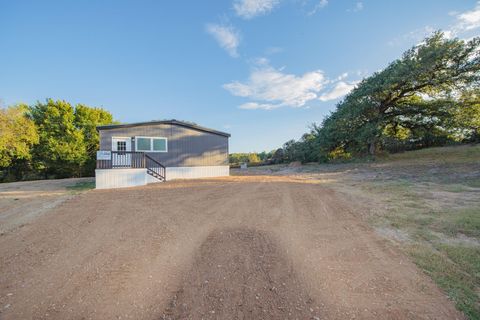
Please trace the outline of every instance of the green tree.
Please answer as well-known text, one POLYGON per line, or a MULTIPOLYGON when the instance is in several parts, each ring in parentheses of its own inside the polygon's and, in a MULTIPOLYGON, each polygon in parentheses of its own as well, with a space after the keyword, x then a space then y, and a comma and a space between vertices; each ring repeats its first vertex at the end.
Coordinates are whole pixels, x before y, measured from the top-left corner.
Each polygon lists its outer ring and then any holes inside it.
POLYGON ((229 155, 229 162, 232 164, 237 164, 242 162, 246 162, 247 160, 247 155, 244 153, 233 153, 229 155))
MULTIPOLYGON (((475 38, 467 42, 459 39, 446 39, 442 32, 437 32, 405 53, 402 57, 392 63, 386 68, 365 79, 337 105, 336 110, 327 117, 320 126, 312 128, 313 139, 300 142, 302 148, 315 155, 320 160, 329 158, 329 154, 341 155, 376 154, 382 149, 393 150, 400 146, 404 148, 419 148, 434 145, 441 145, 453 138, 452 133, 466 125, 467 121, 453 123, 454 110, 463 110, 458 114, 465 114, 469 110, 475 113, 475 103, 458 103, 455 96, 460 92, 477 88, 480 80, 480 38, 475 38)), ((299 145, 288 143, 287 157, 299 156, 299 145)), ((471 123, 471 131, 475 131, 475 125, 471 123)))
POLYGON ((279 148, 273 151, 272 152, 272 162, 275 164, 283 163, 284 161, 284 150, 283 148, 279 148))
POLYGON ((29 115, 36 125, 39 133, 39 142, 33 149, 33 155, 35 164, 37 169, 44 173, 45 177, 52 175, 56 177, 63 177, 80 176, 84 165, 88 157, 86 145, 82 131, 75 124, 75 116, 74 109, 67 101, 47 99, 45 103, 39 102, 30 108, 29 115))
POLYGON ((269 158, 269 153, 265 152, 267 151, 263 151, 259 153, 258 152, 258 156, 261 161, 267 161, 269 158))
POLYGON ((74 119, 75 126, 81 131, 85 145, 87 156, 88 157, 84 165, 84 174, 93 176, 96 164, 96 151, 99 150, 99 135, 96 127, 100 125, 104 125, 117 123, 113 118, 112 114, 107 110, 100 108, 91 107, 81 104, 75 106, 74 119))
POLYGON ((260 159, 256 153, 249 153, 248 156, 248 162, 251 163, 258 163, 262 161, 260 159))
POLYGON ((25 115, 28 109, 27 105, 16 105, 4 109, 0 109, 0 168, 3 168, 4 176, 2 179, 5 179, 8 175, 13 174, 17 179, 21 179, 22 172, 21 168, 26 166, 31 158, 31 147, 39 142, 39 137, 34 122, 25 115))
POLYGON ((480 142, 480 88, 474 88, 476 89, 467 90, 462 93, 452 113, 453 115, 453 123, 452 127, 456 128, 456 132, 460 137, 469 141, 480 142))

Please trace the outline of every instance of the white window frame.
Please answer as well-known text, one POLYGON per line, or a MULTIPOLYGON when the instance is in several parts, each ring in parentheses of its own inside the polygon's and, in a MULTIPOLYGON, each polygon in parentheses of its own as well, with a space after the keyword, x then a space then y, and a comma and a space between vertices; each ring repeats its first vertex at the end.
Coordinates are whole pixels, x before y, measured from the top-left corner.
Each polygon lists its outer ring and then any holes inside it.
POLYGON ((168 152, 168 140, 166 137, 150 136, 135 136, 135 151, 140 152, 160 153, 164 153, 168 152), (146 151, 147 150, 138 150, 138 138, 141 138, 150 139, 150 150, 146 151), (164 139, 165 141, 165 151, 163 151, 153 150, 153 139, 164 139))
POLYGON ((129 152, 132 150, 132 144, 131 137, 121 136, 112 136, 111 139, 112 145, 110 150, 113 151, 113 140, 116 139, 120 139, 125 140, 128 145, 129 143, 130 148, 131 149, 126 151, 129 152))

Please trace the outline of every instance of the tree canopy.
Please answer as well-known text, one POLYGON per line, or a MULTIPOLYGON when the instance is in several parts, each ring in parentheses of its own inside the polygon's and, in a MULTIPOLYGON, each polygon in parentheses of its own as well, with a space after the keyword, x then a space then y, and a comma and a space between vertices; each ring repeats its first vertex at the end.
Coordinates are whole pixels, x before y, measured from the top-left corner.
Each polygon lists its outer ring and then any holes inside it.
POLYGON ((16 105, 4 109, 0 109, 0 167, 10 167, 15 161, 24 160, 31 160, 31 147, 39 142, 39 137, 35 125, 32 120, 28 119, 25 115, 28 110, 27 105, 16 105))
POLYGON ((310 133, 304 135, 298 142, 290 141, 284 145, 287 160, 316 161, 350 157, 354 155, 376 154, 380 151, 398 151, 410 148, 417 148, 444 144, 448 141, 478 139, 479 93, 478 88, 480 77, 480 37, 467 41, 456 39, 447 39, 442 32, 437 32, 406 52, 384 69, 364 79, 337 105, 335 110, 319 125, 314 125, 310 133))
POLYGON ((3 174, 2 180, 15 179, 21 179, 26 176, 36 177, 40 175, 44 177, 75 177, 93 174, 95 167, 95 158, 99 145, 99 138, 95 126, 115 123, 111 113, 101 108, 94 108, 81 104, 73 106, 67 101, 48 99, 44 102, 38 102, 32 106, 20 105, 0 110, 0 170, 3 174))
POLYGON ((30 108, 30 116, 37 126, 40 138, 39 143, 34 146, 33 151, 34 161, 37 169, 41 170, 46 174, 51 174, 55 173, 60 176, 79 176, 82 168, 87 159, 86 145, 82 131, 75 124, 75 109, 66 101, 48 99, 45 103, 38 103, 30 108))

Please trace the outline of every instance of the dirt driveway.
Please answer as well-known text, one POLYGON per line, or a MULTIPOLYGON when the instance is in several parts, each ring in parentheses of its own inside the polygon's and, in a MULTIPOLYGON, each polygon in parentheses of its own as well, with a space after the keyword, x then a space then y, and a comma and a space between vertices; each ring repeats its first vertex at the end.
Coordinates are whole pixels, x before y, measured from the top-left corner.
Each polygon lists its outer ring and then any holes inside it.
POLYGON ((197 181, 171 182, 130 189, 93 190, 67 200, 54 209, 22 227, 0 236, 0 319, 280 319, 463 319, 443 293, 401 253, 379 237, 357 217, 354 206, 349 208, 337 194, 317 181, 296 179, 288 177, 247 176, 197 181))
POLYGON ((0 183, 0 234, 7 232, 28 223, 43 214, 50 211, 54 208, 74 195, 70 187, 74 186, 80 183, 92 182, 94 178, 73 178, 71 179, 45 180, 16 182, 12 183, 0 183))

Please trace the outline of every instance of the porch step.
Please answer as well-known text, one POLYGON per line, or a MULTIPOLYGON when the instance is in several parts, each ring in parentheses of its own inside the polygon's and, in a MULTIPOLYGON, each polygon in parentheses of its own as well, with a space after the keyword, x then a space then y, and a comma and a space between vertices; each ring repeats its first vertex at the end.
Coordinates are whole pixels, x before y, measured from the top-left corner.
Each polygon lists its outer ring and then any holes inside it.
POLYGON ((150 170, 147 170, 147 174, 148 174, 161 181, 164 181, 165 180, 164 177, 163 177, 155 172, 150 170))

